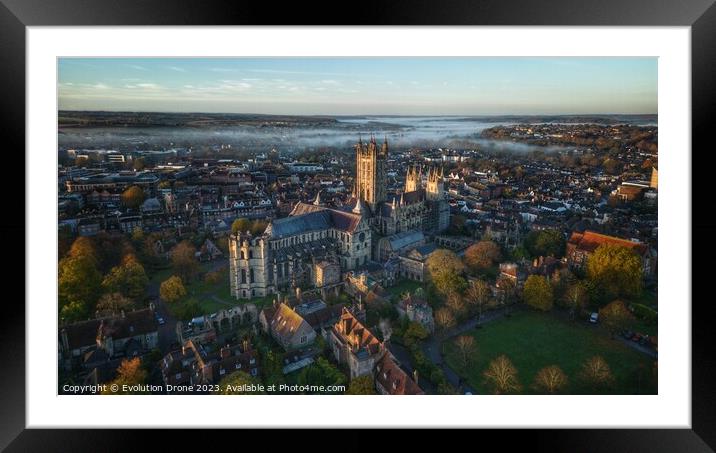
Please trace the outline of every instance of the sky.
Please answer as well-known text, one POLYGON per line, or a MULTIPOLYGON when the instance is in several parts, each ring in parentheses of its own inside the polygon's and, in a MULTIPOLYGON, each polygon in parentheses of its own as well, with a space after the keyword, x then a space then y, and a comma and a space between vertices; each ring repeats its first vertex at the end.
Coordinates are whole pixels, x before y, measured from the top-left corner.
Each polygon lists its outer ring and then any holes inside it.
POLYGON ((657 57, 513 57, 495 58, 477 57, 291 58, 262 58, 62 58, 58 60, 58 101, 60 110, 96 110, 119 111, 290 114, 297 115, 485 115, 522 114, 657 114, 657 57))

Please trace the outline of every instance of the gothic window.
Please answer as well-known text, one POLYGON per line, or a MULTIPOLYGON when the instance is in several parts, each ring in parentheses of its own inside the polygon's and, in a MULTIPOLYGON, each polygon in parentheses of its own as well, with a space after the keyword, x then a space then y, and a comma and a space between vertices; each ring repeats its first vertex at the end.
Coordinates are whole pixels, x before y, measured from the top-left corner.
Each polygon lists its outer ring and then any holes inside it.
POLYGON ((241 283, 246 283, 246 271, 247 270, 243 269, 241 271, 241 283))
POLYGON ((243 250, 242 252, 241 250, 240 255, 241 260, 244 260, 245 258, 245 254, 243 250))
POLYGON ((254 269, 250 269, 250 283, 254 283, 254 269))
POLYGON ((251 250, 249 250, 249 257, 250 259, 253 258, 253 251, 251 250))

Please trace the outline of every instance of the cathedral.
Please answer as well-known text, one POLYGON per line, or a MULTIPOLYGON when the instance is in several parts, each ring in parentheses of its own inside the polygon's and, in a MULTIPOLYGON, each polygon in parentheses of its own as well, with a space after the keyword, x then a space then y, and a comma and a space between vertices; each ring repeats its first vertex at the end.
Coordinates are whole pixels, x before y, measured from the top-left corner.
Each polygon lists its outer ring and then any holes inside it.
POLYGON ((353 196, 346 207, 325 207, 321 201, 319 193, 313 203, 298 203, 288 217, 272 221, 262 235, 253 236, 248 232, 239 232, 229 238, 231 294, 236 298, 262 297, 308 283, 317 286, 339 284, 341 273, 358 269, 373 261, 381 261, 377 245, 383 239, 415 232, 428 235, 439 233, 449 226, 450 210, 445 196, 442 169, 428 169, 424 188, 422 167, 408 168, 404 190, 398 194, 387 195, 387 168, 388 146, 387 139, 379 146, 372 136, 368 143, 358 142, 356 146, 356 172, 353 196), (324 270, 333 267, 341 270, 326 280, 324 270))

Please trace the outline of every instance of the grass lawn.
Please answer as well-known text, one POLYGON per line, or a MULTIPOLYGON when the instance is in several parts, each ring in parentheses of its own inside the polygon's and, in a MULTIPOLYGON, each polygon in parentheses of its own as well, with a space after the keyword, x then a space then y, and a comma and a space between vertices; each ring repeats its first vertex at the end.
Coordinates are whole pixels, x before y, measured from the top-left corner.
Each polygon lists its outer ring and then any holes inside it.
POLYGON ((408 291, 413 292, 418 288, 425 286, 423 283, 406 279, 401 279, 393 286, 385 288, 388 293, 397 297, 400 297, 404 293, 408 291))
POLYGON ((576 394, 595 393, 590 389, 580 385, 578 377, 583 361, 595 355, 601 355, 611 368, 616 384, 604 393, 625 394, 656 394, 656 384, 652 373, 653 359, 626 346, 618 340, 611 340, 608 335, 594 327, 583 323, 573 323, 548 314, 533 312, 517 312, 512 317, 499 319, 484 325, 482 329, 474 330, 470 333, 475 339, 476 349, 466 371, 453 341, 444 342, 445 361, 480 393, 489 393, 490 389, 484 384, 482 374, 491 360, 504 353, 510 359, 518 370, 518 378, 523 387, 523 393, 538 393, 530 387, 539 369, 549 365, 559 365, 569 378, 569 383, 564 393, 576 394))

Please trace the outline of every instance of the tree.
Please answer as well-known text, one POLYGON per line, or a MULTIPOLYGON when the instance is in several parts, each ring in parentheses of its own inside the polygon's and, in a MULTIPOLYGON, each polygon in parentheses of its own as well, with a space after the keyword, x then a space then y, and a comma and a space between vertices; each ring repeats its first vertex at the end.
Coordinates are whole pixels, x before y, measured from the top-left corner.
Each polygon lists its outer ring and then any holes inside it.
POLYGON ((454 343, 460 352, 462 360, 463 366, 466 369, 471 358, 475 351, 475 342, 474 337, 467 335, 461 335, 456 338, 454 343))
POLYGON ((159 189, 167 189, 171 188, 171 182, 167 180, 164 180, 160 182, 157 187, 159 189))
POLYGON ((138 186, 131 186, 122 193, 121 198, 122 204, 126 207, 132 209, 136 209, 140 207, 143 202, 145 196, 143 190, 138 186))
POLYGON ((403 335, 404 341, 407 347, 420 341, 425 340, 429 336, 429 332, 418 322, 410 321, 403 335))
POLYGON ((131 386, 143 384, 148 376, 146 370, 142 367, 140 358, 136 357, 131 359, 123 359, 120 365, 117 369, 117 377, 110 383, 111 385, 102 394, 111 394, 115 395, 120 394, 137 394, 148 393, 144 391, 139 391, 129 388, 131 386), (112 391, 112 385, 117 385, 117 391, 112 391))
POLYGON ((136 244, 141 244, 144 240, 145 236, 143 231, 141 227, 135 227, 132 232, 132 241, 136 244))
POLYGON ((514 304, 516 300, 517 290, 516 282, 511 277, 503 276, 498 278, 497 285, 500 290, 501 294, 502 302, 505 307, 505 314, 509 317, 509 307, 514 304))
POLYGON ((462 292, 466 286, 466 282, 462 275, 465 269, 464 265, 458 256, 452 251, 445 249, 438 249, 430 255, 426 262, 427 269, 429 278, 435 287, 442 295, 446 295, 452 292, 462 292))
POLYGON ((285 383, 284 375, 282 370, 283 366, 282 360, 283 360, 282 354, 278 354, 271 350, 268 350, 264 356, 261 365, 261 369, 263 380, 266 385, 279 385, 285 383))
POLYGON ((613 377, 609 366, 603 357, 597 355, 586 360, 583 364, 581 371, 580 376, 585 383, 591 386, 595 389, 600 389, 610 385, 613 381, 613 377))
POLYGON ((58 292, 60 308, 66 305, 73 304, 72 310, 67 312, 77 316, 83 316, 92 312, 94 308, 94 304, 97 300, 100 294, 101 275, 97 269, 94 262, 89 258, 85 256, 63 258, 60 262, 58 269, 58 292))
POLYGON ((237 218, 232 224, 231 231, 232 229, 232 234, 243 233, 250 231, 251 227, 251 223, 249 219, 245 218, 237 218))
POLYGON ((481 321, 483 307, 486 305, 490 298, 492 292, 488 284, 482 280, 474 280, 467 291, 467 302, 478 309, 478 326, 481 321))
POLYGON ((474 272, 478 272, 486 269, 492 266, 501 259, 501 252, 499 247, 495 242, 488 240, 483 240, 470 246, 465 252, 465 264, 474 272))
POLYGON ((446 304, 451 310, 457 319, 463 319, 467 307, 465 302, 461 294, 455 291, 451 291, 447 296, 446 304))
POLYGON ((109 292, 118 292, 125 296, 135 299, 140 298, 145 292, 145 288, 149 281, 143 266, 137 261, 135 255, 127 255, 124 263, 111 269, 110 273, 106 275, 101 285, 109 292))
POLYGON ((204 281, 209 284, 213 285, 217 284, 221 281, 222 273, 223 272, 216 270, 218 271, 215 271, 207 272, 204 277, 204 281))
POLYGON ((641 293, 642 283, 642 266, 640 257, 627 247, 610 244, 603 244, 597 248, 587 261, 587 276, 603 300, 611 300, 621 297, 636 297, 641 293))
POLYGON ((547 256, 553 256, 560 259, 565 254, 566 241, 564 236, 560 231, 553 229, 545 229, 547 230, 534 231, 530 232, 525 239, 524 244, 526 248, 532 257, 547 256))
POLYGON ((570 319, 575 319, 576 315, 582 311, 588 300, 588 293, 584 284, 580 282, 575 282, 567 288, 563 296, 563 300, 569 310, 570 319))
POLYGON ((127 311, 131 309, 134 304, 132 300, 117 292, 109 293, 103 295, 99 300, 96 307, 97 311, 116 314, 120 313, 123 310, 127 311))
POLYGON ((259 388, 260 382, 256 378, 243 371, 237 371, 225 376, 219 383, 219 388, 218 393, 224 395, 259 395, 265 393, 259 388))
POLYGON ((182 298, 186 296, 187 292, 180 277, 173 275, 160 284, 160 296, 164 301, 172 303, 177 301, 182 298))
POLYGON ((183 281, 189 282, 198 271, 198 263, 196 259, 196 249, 189 241, 185 240, 174 247, 171 252, 172 264, 177 275, 181 277, 183 281))
POLYGON ((539 392, 544 393, 554 394, 559 392, 566 387, 568 380, 566 375, 561 368, 555 365, 551 365, 543 368, 538 371, 535 379, 534 386, 539 392))
POLYGON ((454 326, 456 322, 455 317, 451 309, 447 307, 441 307, 435 314, 435 319, 440 327, 444 330, 447 330, 454 326))
POLYGON ((552 309, 553 303, 553 290, 546 278, 535 274, 529 276, 524 285, 524 299, 527 304, 542 311, 548 311, 552 309))
POLYGON ((251 224, 250 230, 251 234, 255 236, 260 235, 265 231, 267 226, 268 226, 268 222, 257 219, 258 220, 254 220, 251 224))
POLYGON ((493 393, 498 394, 506 394, 519 392, 522 389, 517 376, 517 370, 512 363, 509 358, 504 355, 501 355, 489 363, 488 369, 483 374, 487 383, 492 389, 493 393))
POLYGON ((94 265, 97 265, 99 261, 99 254, 95 243, 92 238, 84 236, 80 236, 73 242, 67 255, 72 258, 80 258, 80 257, 89 259, 94 265))
POLYGON ((346 394, 353 395, 373 395, 376 393, 371 375, 363 375, 365 376, 360 376, 352 380, 346 391, 346 394))
POLYGON ((630 327, 634 322, 636 320, 623 301, 619 300, 615 300, 599 310, 599 319, 604 326, 610 331, 611 338, 613 339, 616 333, 624 330, 630 327))
POLYGON ((297 378, 297 383, 302 386, 309 385, 322 386, 342 386, 346 384, 346 376, 327 360, 323 357, 319 357, 316 362, 302 369, 297 378))
POLYGON ((63 258, 69 251, 74 241, 73 239, 74 235, 70 226, 68 225, 60 225, 58 228, 58 260, 63 258))

